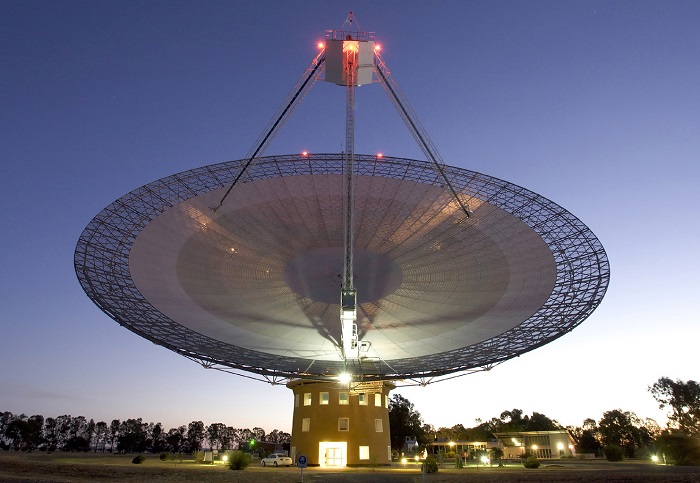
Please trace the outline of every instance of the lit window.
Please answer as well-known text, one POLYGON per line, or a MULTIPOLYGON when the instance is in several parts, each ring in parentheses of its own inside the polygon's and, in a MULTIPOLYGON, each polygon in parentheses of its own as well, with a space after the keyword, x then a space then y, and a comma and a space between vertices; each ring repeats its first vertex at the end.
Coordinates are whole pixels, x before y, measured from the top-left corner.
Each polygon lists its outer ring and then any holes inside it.
POLYGON ((385 408, 388 408, 389 404, 389 402, 388 395, 385 395, 384 398, 385 408))
POLYGON ((367 405, 367 399, 366 394, 362 393, 360 393, 359 396, 359 405, 367 405))
POLYGON ((349 403, 349 394, 346 392, 340 392, 339 395, 339 405, 348 405, 349 403))
POLYGON ((378 432, 383 432, 383 423, 382 419, 375 419, 375 431, 378 432))
POLYGON ((374 399, 375 399, 374 404, 376 407, 380 407, 381 405, 381 394, 377 394, 379 393, 373 395, 375 396, 374 399))
POLYGON ((311 393, 305 393, 304 396, 304 406, 310 406, 311 404, 311 393))
POLYGON ((349 418, 339 418, 338 421, 338 431, 349 431, 349 418))
POLYGON ((387 450, 388 460, 391 461, 392 459, 392 450, 390 444, 388 447, 387 445, 387 450))
POLYGON ((368 460, 369 458, 369 446, 360 446, 359 449, 359 459, 362 460, 368 460))
POLYGON ((299 394, 295 394, 295 399, 294 397, 295 402, 294 403, 295 407, 299 407, 299 400, 300 402, 299 394))
POLYGON ((324 405, 328 405, 329 403, 329 393, 327 392, 320 392, 319 395, 319 404, 324 405))
POLYGON ((302 421, 302 432, 308 432, 310 428, 310 418, 303 418, 302 421))

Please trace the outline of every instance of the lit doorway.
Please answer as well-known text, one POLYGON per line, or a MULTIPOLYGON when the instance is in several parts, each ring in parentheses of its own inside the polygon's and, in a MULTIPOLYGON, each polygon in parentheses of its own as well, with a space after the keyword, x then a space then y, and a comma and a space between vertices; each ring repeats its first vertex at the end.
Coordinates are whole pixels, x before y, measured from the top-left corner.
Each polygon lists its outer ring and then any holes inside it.
POLYGON ((320 442, 319 447, 320 467, 345 467, 347 463, 347 442, 320 442))

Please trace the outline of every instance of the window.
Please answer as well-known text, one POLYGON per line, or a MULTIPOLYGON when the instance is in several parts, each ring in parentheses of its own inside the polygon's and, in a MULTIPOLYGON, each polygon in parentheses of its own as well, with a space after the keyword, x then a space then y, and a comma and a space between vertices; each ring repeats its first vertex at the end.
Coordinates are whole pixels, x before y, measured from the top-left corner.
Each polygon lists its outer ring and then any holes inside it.
POLYGON ((339 418, 338 421, 338 431, 349 431, 349 418, 339 418))
POLYGON ((359 405, 367 405, 367 399, 366 394, 362 393, 360 393, 359 396, 359 405))
POLYGON ((302 432, 308 432, 310 428, 310 418, 303 418, 302 421, 302 432))
POLYGON ((391 446, 387 446, 387 450, 388 460, 391 461, 392 459, 392 451, 391 446))
POLYGON ((369 446, 360 446, 359 449, 359 459, 362 460, 368 460, 369 458, 369 446))
POLYGON ((329 403, 329 393, 327 392, 320 392, 319 395, 319 404, 322 405, 328 405, 329 403))
POLYGON ((310 406, 311 404, 311 393, 305 393, 304 396, 304 406, 310 406))
POLYGON ((389 402, 388 395, 385 395, 384 398, 385 408, 388 408, 389 404, 389 402))
POLYGON ((374 404, 376 407, 380 407, 381 405, 381 394, 374 394, 375 397, 373 398, 375 399, 374 404))
POLYGON ((382 419, 375 419, 375 431, 378 432, 383 432, 383 423, 382 419))
POLYGON ((294 401, 294 403, 295 407, 299 407, 299 403, 300 399, 299 394, 295 394, 294 401))
POLYGON ((340 392, 339 395, 339 405, 348 405, 349 403, 349 394, 346 392, 340 392))

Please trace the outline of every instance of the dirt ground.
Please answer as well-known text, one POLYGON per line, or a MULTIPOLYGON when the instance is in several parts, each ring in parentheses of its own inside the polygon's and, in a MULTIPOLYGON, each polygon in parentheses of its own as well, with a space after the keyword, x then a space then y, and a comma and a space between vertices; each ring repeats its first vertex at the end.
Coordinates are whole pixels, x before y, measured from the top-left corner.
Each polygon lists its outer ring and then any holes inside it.
MULTIPOLYGON (((176 462, 162 462, 155 456, 149 456, 143 464, 137 465, 130 463, 134 455, 117 455, 54 453, 24 453, 0 452, 0 482, 133 482, 137 481, 162 482, 196 481, 209 482, 296 483, 302 481, 301 470, 295 467, 285 468, 263 468, 254 463, 244 471, 233 471, 222 465, 197 465, 190 461, 176 462)), ((539 469, 525 469, 521 464, 502 467, 470 467, 462 469, 440 469, 438 473, 426 475, 425 481, 430 483, 503 482, 613 482, 617 483, 656 482, 700 483, 700 467, 681 467, 659 466, 646 462, 627 461, 619 463, 609 463, 605 461, 545 460, 539 469)), ((310 483, 423 483, 423 477, 418 466, 408 466, 404 468, 399 465, 394 467, 333 469, 309 468, 304 470, 303 481, 310 483)))

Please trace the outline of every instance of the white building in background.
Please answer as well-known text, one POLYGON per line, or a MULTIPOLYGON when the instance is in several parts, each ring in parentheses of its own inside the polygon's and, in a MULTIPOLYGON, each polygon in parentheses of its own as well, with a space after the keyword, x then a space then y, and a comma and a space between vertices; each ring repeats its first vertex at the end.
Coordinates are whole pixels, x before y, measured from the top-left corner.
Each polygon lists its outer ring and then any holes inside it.
POLYGON ((552 431, 501 432, 494 434, 499 441, 504 452, 504 458, 510 458, 519 457, 526 453, 530 453, 536 457, 544 459, 549 458, 553 458, 570 457, 575 455, 574 441, 568 430, 556 430, 552 431))
POLYGON ((574 440, 567 430, 556 430, 550 431, 502 432, 494 433, 495 439, 487 441, 460 441, 438 440, 432 442, 428 451, 433 454, 454 452, 456 456, 468 457, 476 453, 489 451, 494 448, 502 448, 505 459, 519 458, 526 453, 532 454, 539 459, 570 457, 575 455, 574 440))

